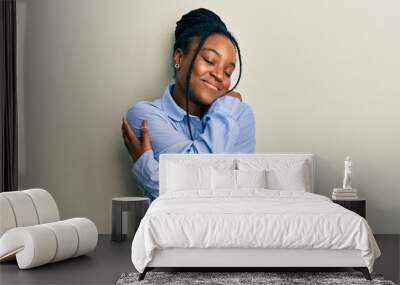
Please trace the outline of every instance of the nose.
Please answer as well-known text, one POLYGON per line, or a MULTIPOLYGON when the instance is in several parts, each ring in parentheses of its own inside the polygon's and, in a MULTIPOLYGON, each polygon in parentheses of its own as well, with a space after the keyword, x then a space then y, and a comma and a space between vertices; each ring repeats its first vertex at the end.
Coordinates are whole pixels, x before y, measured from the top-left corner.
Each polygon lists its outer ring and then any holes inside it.
POLYGON ((222 82, 223 80, 223 71, 222 69, 217 67, 216 69, 215 67, 215 69, 211 71, 211 75, 217 80, 215 81, 222 82))

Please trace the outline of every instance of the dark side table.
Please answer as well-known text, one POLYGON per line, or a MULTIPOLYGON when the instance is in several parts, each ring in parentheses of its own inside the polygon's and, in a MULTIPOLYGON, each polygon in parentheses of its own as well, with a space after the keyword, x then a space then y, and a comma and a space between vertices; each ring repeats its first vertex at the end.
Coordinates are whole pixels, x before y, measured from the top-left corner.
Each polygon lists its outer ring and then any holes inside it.
POLYGON ((364 218, 366 218, 366 199, 360 198, 361 199, 348 200, 332 199, 333 202, 338 204, 345 208, 350 210, 356 213, 364 218))
POLYGON ((139 226, 141 220, 145 214, 149 206, 150 202, 148 198, 140 197, 120 197, 112 199, 112 234, 111 236, 113 241, 122 241, 126 239, 128 235, 128 224, 132 226, 132 231, 130 234, 134 235, 136 231, 139 226))

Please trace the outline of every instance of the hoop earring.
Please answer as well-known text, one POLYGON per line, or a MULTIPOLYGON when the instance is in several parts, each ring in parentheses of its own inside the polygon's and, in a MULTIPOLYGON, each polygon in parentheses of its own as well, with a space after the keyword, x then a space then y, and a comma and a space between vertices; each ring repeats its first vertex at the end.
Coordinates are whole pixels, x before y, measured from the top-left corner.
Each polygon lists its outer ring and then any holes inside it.
POLYGON ((176 63, 175 63, 174 67, 177 69, 181 68, 180 67, 180 64, 176 63))

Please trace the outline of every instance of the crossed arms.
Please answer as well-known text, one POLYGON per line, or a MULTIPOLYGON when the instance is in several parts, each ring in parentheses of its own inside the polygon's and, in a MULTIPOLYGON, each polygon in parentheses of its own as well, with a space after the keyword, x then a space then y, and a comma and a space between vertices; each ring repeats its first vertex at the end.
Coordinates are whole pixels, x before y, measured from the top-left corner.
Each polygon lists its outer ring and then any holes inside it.
POLYGON ((164 112, 149 102, 140 102, 134 105, 127 113, 127 119, 137 139, 141 137, 141 129, 143 120, 147 121, 148 133, 151 143, 151 148, 143 152, 133 164, 132 168, 132 172, 141 183, 145 190, 145 194, 152 200, 158 197, 159 185, 159 162, 159 155, 163 153, 253 153, 255 150, 255 123, 253 111, 249 105, 232 96, 222 96, 216 100, 209 108, 200 121, 195 122, 191 120, 192 123, 203 124, 202 132, 197 135, 194 140, 190 140, 183 132, 182 127, 182 122, 171 121, 164 112))

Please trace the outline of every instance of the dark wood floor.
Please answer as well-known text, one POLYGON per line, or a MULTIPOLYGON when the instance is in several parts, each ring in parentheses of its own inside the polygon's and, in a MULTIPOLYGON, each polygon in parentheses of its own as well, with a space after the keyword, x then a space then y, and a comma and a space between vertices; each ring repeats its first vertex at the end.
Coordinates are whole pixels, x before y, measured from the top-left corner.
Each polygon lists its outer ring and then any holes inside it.
POLYGON ((66 284, 115 284, 121 274, 125 272, 133 272, 134 268, 130 258, 131 245, 131 241, 127 241, 119 243, 111 242, 111 235, 99 235, 98 245, 94 251, 86 256, 82 256, 26 270, 19 270, 15 261, 0 264, 0 284, 66 284))
MULTIPOLYGON (((17 284, 115 284, 121 274, 125 272, 135 271, 130 259, 131 239, 120 243, 112 242, 110 235, 100 235, 98 245, 95 251, 86 256, 83 256, 27 270, 19 270, 15 261, 0 264, 0 285, 17 284)), ((385 278, 393 281, 399 284, 400 266, 399 262, 400 256, 400 235, 376 235, 376 239, 382 251, 382 256, 375 262, 374 272, 380 273, 384 274, 385 278)))

